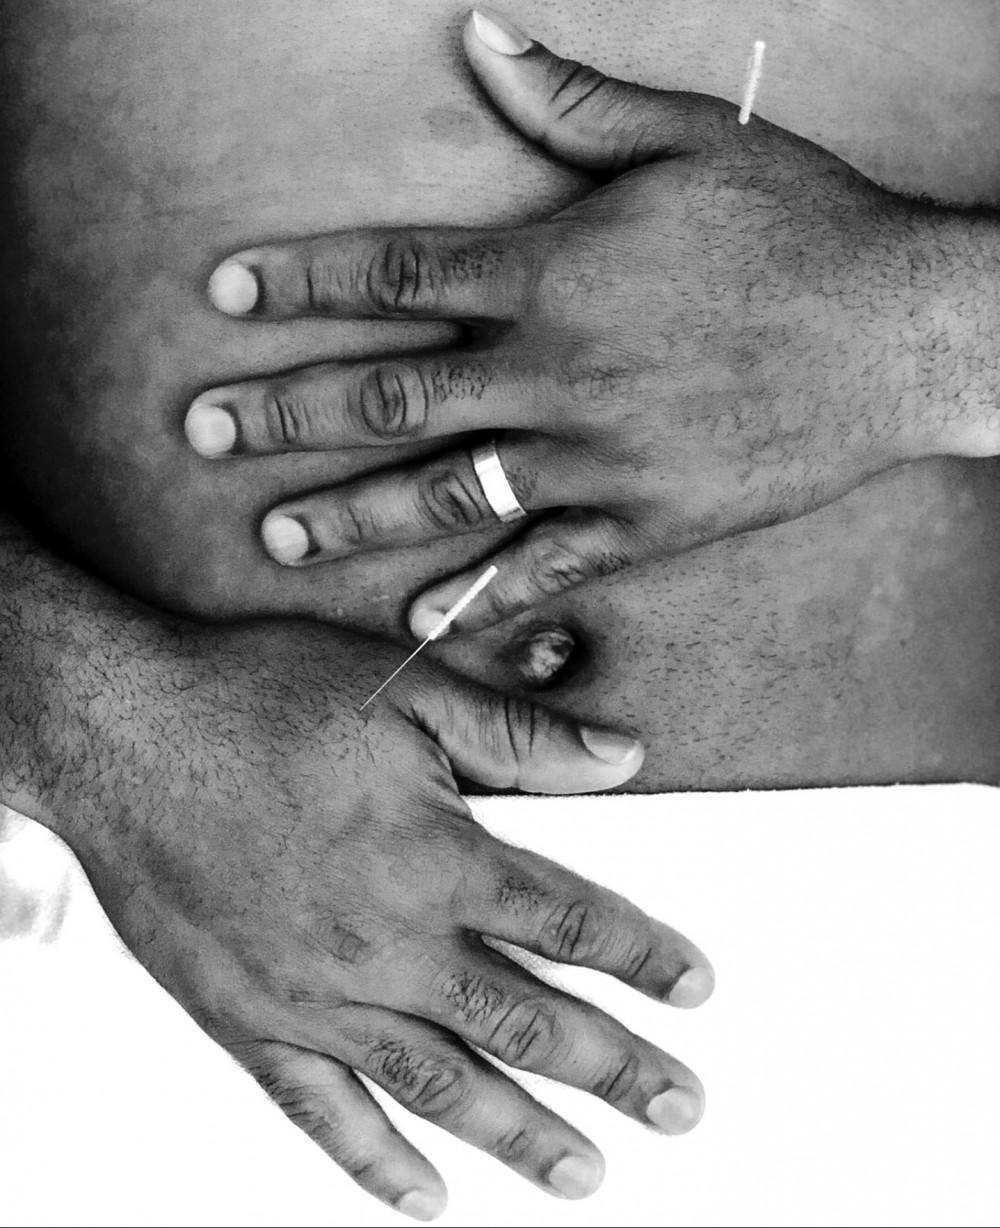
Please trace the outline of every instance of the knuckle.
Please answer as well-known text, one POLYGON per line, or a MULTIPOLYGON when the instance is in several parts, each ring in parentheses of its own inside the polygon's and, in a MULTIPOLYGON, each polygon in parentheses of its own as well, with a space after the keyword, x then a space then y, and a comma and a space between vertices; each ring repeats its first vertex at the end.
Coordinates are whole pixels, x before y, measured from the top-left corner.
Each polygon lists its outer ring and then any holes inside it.
MULTIPOLYGON (((572 394, 575 400, 586 399, 592 408, 612 409, 619 406, 623 411, 631 406, 631 402, 640 397, 644 378, 655 369, 651 360, 628 353, 619 347, 600 342, 592 342, 565 354, 560 364, 560 381, 572 394)), ((594 287, 588 284, 585 293, 594 287)))
POLYGON ((449 276, 457 283, 473 283, 485 281, 495 277, 501 273, 507 264, 509 256, 509 248, 505 243, 478 237, 450 248, 447 269, 449 276))
POLYGON ((588 559, 587 577, 601 578, 612 575, 626 567, 632 562, 635 546, 627 537, 616 533, 604 534, 602 539, 591 552, 588 559))
POLYGON ((380 314, 392 315, 418 309, 433 302, 441 280, 440 269, 426 246, 414 236, 401 237, 395 236, 386 240, 380 249, 375 251, 363 271, 363 292, 365 300, 380 314))
POLYGON ((255 1080, 286 1116, 306 1133, 316 1140, 329 1141, 335 1133, 335 1125, 323 1096, 315 1087, 289 1080, 284 1074, 268 1066, 260 1066, 251 1070, 255 1080))
POLYGON ((404 364, 385 364, 375 368, 362 379, 357 389, 356 407, 359 424, 365 432, 380 438, 406 437, 417 433, 426 425, 431 398, 427 383, 419 371, 404 364))
POLYGON ((636 390, 636 381, 634 369, 624 362, 609 361, 592 363, 584 374, 583 381, 583 391, 589 401, 598 406, 615 407, 633 396, 636 390))
POLYGON ((503 724, 497 727, 504 740, 504 748, 518 763, 530 760, 551 741, 553 730, 553 721, 547 710, 529 701, 510 696, 503 696, 502 701, 503 724))
POLYGON ((515 1127, 499 1135, 492 1150, 496 1158, 507 1164, 520 1164, 535 1147, 535 1138, 531 1131, 523 1127, 515 1127))
POLYGON ((469 1080, 466 1071, 455 1061, 415 1053, 406 1045, 394 1042, 381 1042, 368 1053, 367 1072, 381 1084, 402 1104, 418 1114, 432 1120, 454 1115, 459 1111, 469 1097, 469 1080))
POLYGON ((338 520, 338 539, 343 549, 356 550, 378 540, 381 535, 381 521, 372 507, 355 500, 348 500, 340 509, 338 520))
POLYGON ((555 541, 536 559, 531 578, 536 591, 543 597, 555 596, 587 579, 591 571, 587 562, 576 548, 555 541))
POLYGON ((282 1089, 269 1091, 272 1097, 290 1120, 315 1139, 328 1139, 333 1133, 330 1122, 320 1097, 309 1088, 287 1087, 282 1089))
POLYGON ((360 1184, 366 1185, 374 1174, 378 1172, 380 1165, 370 1158, 358 1151, 352 1150, 345 1150, 338 1154, 337 1163, 350 1178, 360 1184))
POLYGON ((479 974, 464 971, 449 974, 443 986, 443 996, 456 1013, 460 1020, 480 1028, 488 1025, 503 1006, 504 996, 499 988, 489 983, 479 974))
POLYGON ((314 411, 305 398, 289 387, 279 385, 270 390, 265 402, 264 419, 267 438, 273 443, 284 448, 294 449, 307 445, 315 435, 314 411))
POLYGON ((304 280, 303 297, 307 310, 310 314, 321 315, 330 313, 344 297, 341 279, 334 265, 322 256, 314 254, 305 261, 302 272, 304 280))
POLYGON ((640 1062, 636 1054, 628 1054, 609 1065, 608 1070, 594 1082, 592 1089, 593 1093, 613 1105, 619 1104, 625 1101, 637 1083, 640 1071, 640 1062))
POLYGON ((434 400, 438 402, 474 400, 481 401, 493 381, 493 375, 484 363, 469 360, 459 362, 443 364, 432 372, 431 379, 434 400))
POLYGON ((373 957, 373 942, 357 929, 353 923, 336 916, 325 916, 317 919, 312 926, 312 936, 322 948, 324 953, 341 964, 358 967, 367 964, 373 957))
POLYGON ((598 955, 604 946, 604 937, 598 925, 594 910, 589 904, 581 900, 576 900, 566 904, 561 904, 549 912, 542 926, 539 937, 541 949, 552 958, 562 961, 579 961, 598 955))
POLYGON ((468 1099, 468 1081, 464 1072, 454 1065, 444 1065, 428 1060, 419 1070, 417 1079, 410 1092, 408 1106, 430 1120, 438 1120, 457 1116, 468 1099))
POLYGON ((419 491, 419 505, 428 523, 435 529, 443 533, 461 532, 480 525, 486 517, 481 493, 473 484, 473 480, 468 479, 452 468, 442 471, 433 472, 420 480, 419 491))
POLYGON ((521 872, 510 870, 504 874, 497 885, 496 894, 496 902, 498 909, 518 916, 529 915, 536 910, 542 897, 542 893, 536 881, 521 872))
POLYGON ((624 955, 621 966, 621 978, 626 984, 634 985, 640 980, 655 955, 654 947, 647 943, 638 943, 631 946, 624 955))
POLYGON ((562 1031, 555 1013, 548 1003, 526 1000, 516 1004, 507 1011, 496 1025, 490 1037, 490 1051, 510 1066, 539 1070, 550 1063, 561 1047, 562 1031))

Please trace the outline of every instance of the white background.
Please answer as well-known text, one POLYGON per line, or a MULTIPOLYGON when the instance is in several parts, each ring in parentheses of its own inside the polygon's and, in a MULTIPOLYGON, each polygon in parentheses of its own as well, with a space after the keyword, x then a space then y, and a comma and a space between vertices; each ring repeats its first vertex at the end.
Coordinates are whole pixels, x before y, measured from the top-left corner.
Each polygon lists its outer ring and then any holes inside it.
MULTIPOLYGON (((488 827, 605 881, 690 935, 714 959, 717 995, 699 1012, 677 1013, 586 972, 564 979, 691 1064, 708 1086, 708 1112, 698 1130, 679 1140, 654 1135, 575 1091, 544 1085, 540 1094, 594 1138, 609 1161, 604 1189, 586 1203, 557 1202, 430 1126, 408 1118, 407 1131, 439 1165, 452 1191, 445 1225, 896 1225, 995 1225, 1000 1219, 1000 810, 997 792, 976 785, 616 799, 489 800, 476 805, 488 827)), ((0 1223, 7 1225, 379 1225, 405 1222, 358 1191, 259 1092, 120 948, 74 866, 69 910, 60 929, 54 915, 69 856, 39 828, 29 825, 0 846, 2 918, 29 933, 0 942, 0 1223), (30 888, 49 893, 32 917, 30 888)))

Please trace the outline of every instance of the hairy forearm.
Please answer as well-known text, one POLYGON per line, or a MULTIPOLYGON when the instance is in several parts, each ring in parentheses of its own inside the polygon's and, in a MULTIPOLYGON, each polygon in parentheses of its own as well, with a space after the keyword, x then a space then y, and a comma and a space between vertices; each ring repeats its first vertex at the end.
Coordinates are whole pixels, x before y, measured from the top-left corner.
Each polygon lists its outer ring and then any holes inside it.
POLYGON ((49 758, 43 748, 53 735, 50 688, 60 671, 56 646, 61 634, 57 624, 67 618, 58 614, 60 590, 69 596, 67 569, 35 547, 24 530, 5 513, 0 520, 0 720, 0 802, 38 817, 47 788, 43 780, 42 763, 49 758))
MULTIPOLYGON (((149 661, 156 638, 171 634, 167 625, 156 622, 98 582, 47 552, 9 515, 0 513, 0 801, 49 825, 67 840, 87 819, 86 785, 110 769, 117 745, 126 753, 140 661, 149 661), (79 797, 79 805, 63 806, 59 798, 79 797)), ((128 755, 124 752, 119 768, 127 771, 128 755)))
POLYGON ((1000 332, 1000 211, 922 209, 917 210, 916 239, 903 256, 910 264, 909 321, 901 322, 898 369, 903 380, 898 413, 909 415, 908 429, 915 433, 920 453, 986 457, 1000 454, 1000 351, 996 342, 1000 332))

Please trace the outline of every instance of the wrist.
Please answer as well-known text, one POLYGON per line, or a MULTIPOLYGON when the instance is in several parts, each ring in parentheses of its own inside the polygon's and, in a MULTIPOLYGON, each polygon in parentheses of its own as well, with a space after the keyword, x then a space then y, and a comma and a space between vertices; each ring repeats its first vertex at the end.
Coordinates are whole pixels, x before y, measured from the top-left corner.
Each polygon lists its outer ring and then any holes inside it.
POLYGON ((130 695, 137 695, 135 672, 148 653, 146 621, 112 591, 38 546, 11 517, 0 517, 0 802, 36 819, 74 846, 88 823, 87 789, 102 772, 103 748, 114 734, 113 725, 127 723, 130 695))
POLYGON ((983 210, 946 210, 917 205, 908 256, 910 284, 909 319, 903 323, 905 378, 902 412, 906 414, 915 456, 943 455, 985 457, 1000 455, 1000 214, 983 210))
POLYGON ((43 733, 43 714, 45 707, 43 676, 48 670, 44 648, 44 634, 36 639, 34 632, 38 607, 30 593, 38 577, 33 574, 38 566, 37 554, 23 529, 4 514, 0 520, 0 698, 0 803, 35 818, 41 818, 43 788, 42 756, 39 743, 43 733))

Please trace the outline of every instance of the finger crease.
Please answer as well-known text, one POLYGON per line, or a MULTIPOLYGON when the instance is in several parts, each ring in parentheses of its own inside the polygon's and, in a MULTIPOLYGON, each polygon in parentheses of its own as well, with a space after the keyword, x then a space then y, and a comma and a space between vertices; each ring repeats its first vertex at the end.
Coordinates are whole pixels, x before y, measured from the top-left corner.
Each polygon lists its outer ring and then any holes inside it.
POLYGON ((578 64, 555 90, 549 99, 551 105, 566 89, 584 70, 584 64, 578 64))
POLYGON ((315 280, 313 264, 309 262, 306 267, 306 282, 308 310, 313 314, 318 314, 320 311, 320 307, 317 288, 315 280))
POLYGON ((607 84, 607 79, 602 79, 559 113, 558 120, 564 119, 575 109, 594 95, 600 89, 607 84))
POLYGON ((627 970, 627 979, 631 982, 636 981, 651 957, 652 953, 652 947, 647 948, 635 966, 631 967, 627 970))
POLYGON ((638 1074, 638 1062, 634 1055, 629 1055, 609 1080, 595 1088, 595 1092, 602 1098, 612 1102, 619 1100, 629 1093, 634 1085, 638 1074))

